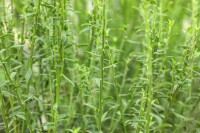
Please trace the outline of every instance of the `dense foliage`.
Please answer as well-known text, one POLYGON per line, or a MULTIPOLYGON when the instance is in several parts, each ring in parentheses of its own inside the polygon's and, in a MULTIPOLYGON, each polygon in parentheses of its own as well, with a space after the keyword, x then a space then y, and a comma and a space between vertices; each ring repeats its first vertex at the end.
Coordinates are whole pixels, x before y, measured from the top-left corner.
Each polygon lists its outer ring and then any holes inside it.
POLYGON ((199 0, 0 0, 0 110, 0 132, 11 133, 39 133, 47 132, 62 133, 66 132, 79 133, 151 133, 200 133, 200 91, 199 84, 200 80, 199 23, 199 0))

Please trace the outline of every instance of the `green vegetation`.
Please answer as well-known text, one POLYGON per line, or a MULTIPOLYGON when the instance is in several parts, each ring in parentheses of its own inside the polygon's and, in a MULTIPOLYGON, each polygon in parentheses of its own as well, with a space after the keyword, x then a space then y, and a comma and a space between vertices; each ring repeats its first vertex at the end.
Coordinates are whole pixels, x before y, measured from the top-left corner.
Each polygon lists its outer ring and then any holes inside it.
POLYGON ((7 133, 95 133, 200 133, 200 90, 199 86, 200 78, 200 52, 199 15, 200 5, 199 0, 86 0, 0 0, 0 111, 0 133, 7 133))

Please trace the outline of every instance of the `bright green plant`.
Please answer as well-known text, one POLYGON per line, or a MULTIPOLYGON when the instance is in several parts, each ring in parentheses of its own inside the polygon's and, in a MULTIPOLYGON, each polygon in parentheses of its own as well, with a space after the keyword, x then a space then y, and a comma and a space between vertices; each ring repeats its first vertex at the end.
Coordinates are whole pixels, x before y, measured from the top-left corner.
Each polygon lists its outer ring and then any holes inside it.
POLYGON ((199 111, 200 101, 199 76, 200 70, 199 63, 199 0, 193 0, 186 1, 182 0, 71 0, 38 0, 34 1, 28 0, 21 1, 13 0, 0 0, 0 110, 0 132, 13 133, 45 132, 52 133, 58 133, 67 132, 76 133, 80 132, 85 133, 148 133, 155 132, 166 133, 170 132, 175 133, 195 133, 200 132, 200 122, 199 111))

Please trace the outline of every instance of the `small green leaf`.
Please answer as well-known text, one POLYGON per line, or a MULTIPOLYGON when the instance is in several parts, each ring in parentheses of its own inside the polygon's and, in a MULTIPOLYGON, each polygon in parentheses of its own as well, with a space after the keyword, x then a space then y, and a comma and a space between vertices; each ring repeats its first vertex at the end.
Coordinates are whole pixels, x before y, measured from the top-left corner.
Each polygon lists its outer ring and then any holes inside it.
POLYGON ((95 78, 96 85, 97 85, 99 89, 100 87, 100 78, 95 78))
POLYGON ((26 120, 26 119, 23 115, 19 114, 16 115, 16 116, 24 120, 26 120))
POLYGON ((71 86, 75 86, 73 82, 63 74, 62 73, 62 77, 67 81, 73 85, 71 86))
POLYGON ((62 42, 65 43, 67 39, 67 35, 66 31, 62 31, 61 36, 62 42))
POLYGON ((53 106, 53 110, 56 111, 58 108, 58 104, 56 102, 53 106))
POLYGON ((48 57, 43 59, 42 62, 43 63, 51 60, 56 56, 52 55, 48 57))
POLYGON ((32 74, 32 70, 30 68, 26 73, 25 78, 27 82, 30 80, 32 74))
POLYGON ((5 91, 3 90, 2 92, 5 97, 13 97, 14 95, 7 91, 5 91))
POLYGON ((10 76, 12 79, 16 76, 16 72, 12 72, 10 75, 10 76))
POLYGON ((63 119, 67 117, 67 114, 62 114, 58 116, 59 121, 61 119, 63 119))
POLYGON ((92 28, 89 27, 87 27, 83 29, 78 33, 80 34, 88 31, 92 28))
POLYGON ((95 110, 96 110, 96 107, 93 106, 89 104, 85 103, 82 104, 95 110))
POLYGON ((169 20, 169 27, 173 27, 174 23, 174 21, 173 20, 169 20))
POLYGON ((81 128, 79 127, 75 129, 74 128, 73 133, 79 133, 79 132, 81 128))
POLYGON ((103 122, 107 119, 106 118, 108 111, 106 112, 102 115, 101 122, 103 122))

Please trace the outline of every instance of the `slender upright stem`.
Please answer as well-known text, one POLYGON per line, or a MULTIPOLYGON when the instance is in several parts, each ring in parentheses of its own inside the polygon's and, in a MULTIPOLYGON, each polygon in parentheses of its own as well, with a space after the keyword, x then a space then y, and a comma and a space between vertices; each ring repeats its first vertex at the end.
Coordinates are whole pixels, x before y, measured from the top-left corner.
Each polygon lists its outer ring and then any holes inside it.
POLYGON ((4 122, 4 125, 6 133, 9 133, 9 129, 8 122, 6 114, 6 110, 5 101, 4 101, 2 92, 0 89, 0 94, 1 106, 2 114, 4 122))
POLYGON ((101 132, 102 126, 102 117, 101 119, 102 115, 102 109, 103 111, 102 107, 103 93, 104 77, 104 53, 105 37, 105 22, 106 24, 105 15, 105 0, 102 0, 102 9, 103 7, 102 14, 102 42, 101 57, 101 79, 100 83, 99 98, 99 107, 98 122, 98 128, 99 132, 101 132))
MULTIPOLYGON (((199 12, 198 11, 198 2, 199 4, 198 0, 192 0, 192 14, 191 18, 192 22, 191 23, 191 27, 189 28, 188 29, 186 40, 186 45, 184 53, 184 60, 183 75, 184 79, 183 80, 186 84, 186 92, 185 105, 182 110, 183 116, 184 114, 187 118, 190 114, 190 110, 191 108, 189 102, 191 101, 192 93, 192 87, 194 76, 193 72, 195 63, 195 55, 197 50, 196 46, 197 42, 197 34, 199 30, 198 25, 198 18, 197 16, 199 12)), ((186 124, 182 124, 186 127, 186 131, 190 129, 187 126, 187 122, 183 121, 182 122, 186 124)), ((190 132, 189 130, 188 132, 190 132)))
MULTIPOLYGON (((0 105, 2 112, 4 123, 4 125, 6 133, 9 133, 8 121, 7 120, 6 113, 6 109, 5 102, 3 98, 3 94, 1 90, 0 91, 0 95, 1 107, 0 105)), ((4 0, 2 1, 3 7, 3 16, 5 17, 4 19, 6 22, 6 10, 4 9, 6 9, 5 5, 5 1, 4 0)), ((2 41, 7 44, 6 40, 5 42, 3 38, 2 41)), ((0 62, 2 60, 0 56, 0 62)), ((2 26, 1 29, 3 29, 2 26)), ((7 49, 7 45, 6 48, 7 49)), ((7 52, 7 50, 5 51, 7 52)))
POLYGON ((61 15, 60 26, 57 26, 56 30, 54 25, 54 30, 53 32, 57 31, 57 38, 53 37, 58 41, 56 41, 58 45, 58 59, 56 59, 56 65, 57 63, 56 70, 56 85, 55 96, 55 100, 54 105, 56 105, 54 117, 54 121, 55 127, 54 132, 56 132, 57 125, 58 121, 58 109, 59 103, 61 82, 62 78, 61 77, 63 76, 61 76, 63 72, 64 64, 64 43, 66 42, 63 42, 62 37, 62 32, 66 32, 64 31, 65 11, 66 13, 65 6, 65 0, 62 0, 60 4, 60 7, 58 8, 57 9, 56 0, 54 0, 54 5, 57 10, 56 11, 56 15, 55 13, 56 17, 57 17, 60 12, 61 15), (58 10, 59 9, 61 10, 58 10))
POLYGON ((16 97, 20 105, 20 106, 24 112, 27 124, 31 133, 33 132, 32 125, 31 127, 30 120, 27 108, 26 107, 22 101, 20 97, 19 93, 17 89, 17 88, 20 86, 16 84, 10 76, 10 73, 6 65, 7 64, 2 63, 4 64, 2 64, 7 77, 12 85, 15 91, 16 97))
POLYGON ((148 1, 144 0, 143 1, 144 13, 145 29, 145 35, 147 47, 147 51, 146 68, 147 70, 146 75, 147 73, 146 77, 148 82, 147 83, 147 96, 148 94, 147 101, 147 106, 146 123, 146 127, 145 132, 148 133, 149 133, 150 128, 151 116, 151 108, 152 108, 151 104, 153 96, 153 92, 152 79, 152 50, 151 38, 150 29, 149 19, 148 12, 148 1))
MULTIPOLYGON (((120 118, 121 122, 123 126, 124 133, 127 133, 127 130, 125 122, 124 114, 124 110, 121 97, 120 98, 120 94, 119 87, 117 85, 117 81, 116 77, 115 70, 114 66, 112 66, 112 70, 110 71, 112 71, 113 83, 114 81, 113 85, 115 90, 115 94, 117 98, 117 104, 119 105, 120 115, 121 113, 120 118)), ((108 57, 109 55, 109 59, 111 63, 111 66, 114 62, 112 59, 111 54, 109 49, 109 53, 108 57)), ((119 123, 117 121, 115 126, 119 123)), ((116 111, 115 109, 115 113, 116 115, 116 111)))
MULTIPOLYGON (((38 4, 36 10, 34 14, 35 14, 34 21, 33 36, 32 41, 30 45, 30 51, 29 64, 29 68, 27 68, 31 71, 32 71, 33 65, 34 48, 35 44, 36 37, 37 33, 36 34, 38 27, 38 14, 39 16, 41 1, 43 0, 38 0, 38 4)), ((30 86, 32 77, 32 73, 31 76, 28 81, 27 86, 27 94, 29 94, 30 86)))

